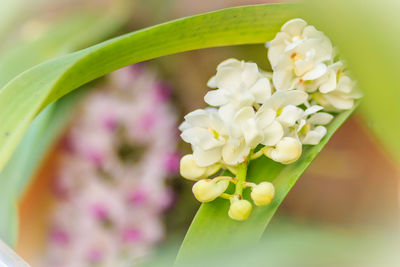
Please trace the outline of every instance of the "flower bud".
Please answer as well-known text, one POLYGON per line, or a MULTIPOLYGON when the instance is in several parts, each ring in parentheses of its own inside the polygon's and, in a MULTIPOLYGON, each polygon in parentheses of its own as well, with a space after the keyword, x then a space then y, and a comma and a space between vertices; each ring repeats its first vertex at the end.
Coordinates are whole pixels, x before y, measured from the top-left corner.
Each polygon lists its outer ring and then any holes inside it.
POLYGON ((301 142, 297 139, 292 137, 285 137, 279 141, 275 147, 276 148, 268 147, 264 147, 263 150, 264 154, 268 157, 275 161, 285 164, 289 164, 294 162, 298 160, 300 157, 302 153, 302 146, 301 142))
POLYGON ((192 154, 188 154, 181 158, 180 165, 180 175, 189 180, 199 180, 199 179, 208 177, 214 174, 221 168, 221 164, 214 164, 210 166, 206 167, 201 167, 196 164, 194 160, 194 158, 192 154))
POLYGON ((194 195, 198 201, 203 202, 208 202, 212 201, 225 192, 229 184, 229 180, 221 180, 217 181, 209 179, 198 180, 193 186, 192 189, 194 195))
POLYGON ((204 176, 206 176, 205 175, 207 171, 207 167, 202 167, 198 166, 195 162, 192 154, 188 154, 184 156, 183 156, 180 161, 180 174, 185 178, 189 180, 196 180, 204 176))
POLYGON ((275 194, 275 190, 273 184, 269 182, 261 182, 261 183, 252 188, 251 197, 256 205, 259 206, 264 206, 269 204, 272 200, 275 194))
POLYGON ((241 221, 246 220, 249 216, 252 210, 252 206, 250 202, 248 200, 240 199, 242 200, 237 199, 233 199, 235 200, 232 200, 228 213, 229 217, 235 220, 237 220, 241 221))

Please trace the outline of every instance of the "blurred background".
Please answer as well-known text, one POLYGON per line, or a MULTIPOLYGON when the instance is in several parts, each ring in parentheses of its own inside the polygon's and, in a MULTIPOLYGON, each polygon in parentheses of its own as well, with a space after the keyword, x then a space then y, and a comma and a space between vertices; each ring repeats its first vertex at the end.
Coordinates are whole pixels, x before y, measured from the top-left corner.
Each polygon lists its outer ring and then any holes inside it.
MULTIPOLYGON (((189 147, 180 141, 177 127, 186 113, 205 106, 203 97, 207 90, 206 83, 213 74, 218 63, 229 57, 257 62, 261 68, 269 70, 265 48, 261 45, 241 46, 194 51, 165 57, 125 68, 93 82, 65 97, 42 112, 31 127, 14 156, 0 176, 0 186, 5 188, 16 182, 18 191, 5 193, 0 196, 0 222, 2 239, 15 246, 17 253, 33 266, 133 266, 143 264, 166 266, 172 260, 199 205, 190 192, 191 183, 180 178, 178 172, 180 156, 189 152, 189 147), (18 206, 18 217, 10 212, 10 202, 18 206), (9 224, 10 216, 18 220, 18 229, 9 224)), ((381 232, 395 232, 399 224, 399 169, 370 129, 370 123, 362 113, 357 113, 342 126, 291 191, 267 229, 264 249, 276 266, 295 266, 295 260, 320 266, 353 266, 363 258, 368 242, 383 242, 381 232), (315 253, 322 244, 331 253, 315 253), (358 250, 350 256, 343 251, 344 247, 358 250), (287 259, 288 250, 292 252, 294 263, 287 259)), ((239 5, 267 3, 269 1, 242 0, 204 1, 186 0, 52 0, 0 0, 0 87, 22 71, 48 59, 81 49, 111 37, 176 18, 239 5)))

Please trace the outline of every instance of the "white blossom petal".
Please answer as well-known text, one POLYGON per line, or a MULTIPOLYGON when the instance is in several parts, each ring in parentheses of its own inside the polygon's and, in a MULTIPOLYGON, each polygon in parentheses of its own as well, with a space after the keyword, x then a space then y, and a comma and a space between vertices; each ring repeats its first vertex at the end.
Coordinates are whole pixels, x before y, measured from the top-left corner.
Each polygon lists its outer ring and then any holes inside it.
POLYGON ((327 132, 326 128, 322 126, 317 126, 314 130, 310 130, 302 140, 302 143, 305 144, 311 145, 315 145, 319 144, 320 140, 324 137, 327 132))
POLYGON ((205 102, 210 105, 213 106, 221 106, 227 104, 229 100, 227 96, 228 94, 225 90, 221 89, 217 89, 219 90, 214 90, 208 91, 204 97, 205 102))
POLYGON ((317 65, 312 69, 312 70, 308 72, 303 76, 303 80, 314 80, 319 78, 327 72, 327 67, 325 64, 321 63, 317 65))
POLYGON ((324 97, 332 106, 340 110, 347 110, 352 108, 354 104, 354 100, 352 99, 347 99, 342 96, 343 95, 331 94, 328 94, 324 95, 324 97))
POLYGON ((281 31, 285 32, 294 37, 295 36, 301 36, 304 29, 307 25, 307 24, 303 19, 297 18, 295 19, 293 19, 287 22, 281 27, 281 31))
POLYGON ((293 89, 294 86, 293 79, 294 78, 292 73, 286 70, 277 70, 273 72, 273 83, 275 87, 278 91, 282 91, 289 90, 293 89))
POLYGON ((314 105, 310 107, 305 110, 304 115, 304 116, 308 116, 317 112, 324 109, 323 108, 323 107, 318 105, 314 105))
POLYGON ((229 142, 223 147, 222 151, 222 155, 224 162, 231 165, 235 165, 244 161, 246 156, 250 153, 250 147, 245 144, 243 139, 243 141, 237 146, 232 143, 233 142, 229 142))
POLYGON ((277 144, 279 140, 281 140, 283 136, 284 132, 282 127, 281 124, 275 121, 268 126, 269 127, 264 128, 263 132, 264 138, 261 142, 264 145, 269 146, 273 146, 277 144))
POLYGON ((193 147, 193 156, 196 164, 201 167, 206 167, 214 164, 220 161, 221 159, 221 148, 216 148, 208 150, 204 150, 198 147, 193 147))
POLYGON ((256 116, 257 123, 261 129, 265 128, 273 122, 276 116, 276 111, 272 109, 262 108, 257 111, 256 116))
POLYGON ((217 88, 216 76, 212 76, 214 77, 211 77, 207 83, 207 86, 211 88, 217 88))
POLYGON ((328 124, 332 121, 333 117, 334 116, 328 113, 320 112, 312 115, 307 121, 308 123, 316 125, 324 125, 328 124))
POLYGON ((282 113, 277 117, 278 121, 283 125, 281 126, 289 127, 293 126, 299 119, 303 117, 304 113, 304 112, 302 109, 292 105, 287 105, 282 109, 282 113))
POLYGON ((263 79, 259 79, 250 89, 250 91, 254 97, 256 103, 263 103, 271 96, 272 90, 271 85, 269 79, 265 78, 261 78, 263 79))

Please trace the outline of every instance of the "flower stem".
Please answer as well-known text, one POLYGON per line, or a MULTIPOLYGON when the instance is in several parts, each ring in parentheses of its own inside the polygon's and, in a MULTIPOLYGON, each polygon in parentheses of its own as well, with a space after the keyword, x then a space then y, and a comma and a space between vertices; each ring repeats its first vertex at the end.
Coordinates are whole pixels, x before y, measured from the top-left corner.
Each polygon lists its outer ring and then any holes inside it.
POLYGON ((243 182, 247 181, 246 180, 247 170, 247 162, 246 162, 239 164, 237 170, 237 176, 236 174, 237 181, 235 191, 235 195, 239 195, 242 196, 243 188, 243 182))

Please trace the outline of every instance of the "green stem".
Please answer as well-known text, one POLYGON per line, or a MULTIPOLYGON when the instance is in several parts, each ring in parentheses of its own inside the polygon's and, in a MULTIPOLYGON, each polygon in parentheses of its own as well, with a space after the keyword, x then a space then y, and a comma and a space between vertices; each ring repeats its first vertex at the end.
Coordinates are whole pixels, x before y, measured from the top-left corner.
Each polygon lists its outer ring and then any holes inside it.
POLYGON ((237 170, 237 177, 236 175, 237 181, 235 190, 235 194, 238 195, 242 196, 243 188, 243 182, 247 181, 246 180, 247 170, 247 162, 246 162, 239 164, 237 170))

